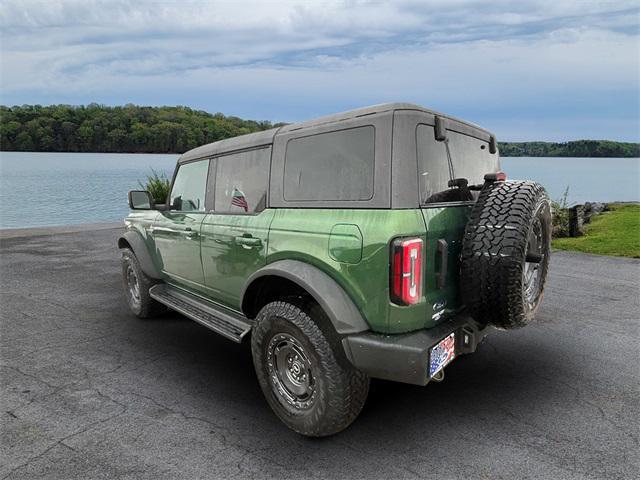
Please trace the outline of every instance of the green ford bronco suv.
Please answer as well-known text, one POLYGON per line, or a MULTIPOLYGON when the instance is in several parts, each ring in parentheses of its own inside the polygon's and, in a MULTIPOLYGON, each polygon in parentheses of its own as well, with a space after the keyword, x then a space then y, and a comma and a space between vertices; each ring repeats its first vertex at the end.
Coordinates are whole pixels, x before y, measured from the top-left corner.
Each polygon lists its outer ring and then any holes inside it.
POLYGON ((443 379, 445 366, 459 355, 474 352, 491 327, 506 329, 524 326, 533 318, 542 298, 550 251, 550 204, 543 186, 529 181, 506 181, 500 170, 495 136, 477 126, 411 104, 395 103, 366 108, 211 143, 184 153, 178 160, 168 200, 160 205, 145 191, 129 192, 131 214, 125 219, 126 231, 119 239, 126 298, 133 312, 144 319, 170 308, 239 343, 249 334, 257 378, 271 408, 288 427, 307 436, 326 436, 343 430, 359 415, 367 396, 370 377, 422 385, 443 379))

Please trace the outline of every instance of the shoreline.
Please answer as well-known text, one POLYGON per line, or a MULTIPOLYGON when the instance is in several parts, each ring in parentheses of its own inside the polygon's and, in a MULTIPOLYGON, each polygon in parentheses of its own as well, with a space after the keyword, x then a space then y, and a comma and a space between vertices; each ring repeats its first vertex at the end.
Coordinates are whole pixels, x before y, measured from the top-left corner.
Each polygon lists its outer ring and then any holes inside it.
POLYGON ((75 233, 90 231, 108 230, 113 229, 124 228, 124 221, 119 222, 99 223, 66 225, 9 228, 0 228, 0 240, 16 238, 53 235, 75 233))

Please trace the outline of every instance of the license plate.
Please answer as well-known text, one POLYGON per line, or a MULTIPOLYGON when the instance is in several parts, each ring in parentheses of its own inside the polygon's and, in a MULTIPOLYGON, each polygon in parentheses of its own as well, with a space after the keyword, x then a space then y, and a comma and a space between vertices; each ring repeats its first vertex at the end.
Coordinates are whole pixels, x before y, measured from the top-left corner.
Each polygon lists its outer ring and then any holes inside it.
POLYGON ((455 358, 455 333, 453 332, 433 347, 430 352, 429 359, 429 377, 431 378, 441 370, 455 358))

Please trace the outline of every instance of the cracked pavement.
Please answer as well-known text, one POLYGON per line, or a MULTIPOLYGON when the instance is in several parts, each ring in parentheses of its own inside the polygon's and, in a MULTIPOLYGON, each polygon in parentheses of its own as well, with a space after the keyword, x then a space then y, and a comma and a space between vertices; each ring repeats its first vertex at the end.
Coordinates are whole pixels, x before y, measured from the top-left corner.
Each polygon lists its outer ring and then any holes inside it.
POLYGON ((0 479, 47 478, 53 479, 296 478, 362 478, 613 479, 637 478, 640 467, 639 428, 640 408, 639 261, 568 253, 554 253, 545 300, 535 323, 522 330, 492 333, 476 354, 458 358, 447 369, 444 383, 419 387, 375 380, 365 409, 349 430, 328 439, 306 439, 286 429, 269 410, 255 379, 248 345, 237 345, 174 313, 152 320, 139 320, 130 314, 123 298, 115 229, 45 235, 1 239, 0 349, 1 415, 0 479))

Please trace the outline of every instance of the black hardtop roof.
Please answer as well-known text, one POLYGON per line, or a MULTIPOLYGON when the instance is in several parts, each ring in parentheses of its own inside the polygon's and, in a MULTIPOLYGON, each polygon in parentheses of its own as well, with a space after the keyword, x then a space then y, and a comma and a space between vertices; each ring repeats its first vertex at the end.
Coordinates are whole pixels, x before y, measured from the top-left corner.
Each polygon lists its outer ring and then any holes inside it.
POLYGON ((192 149, 183 154, 179 159, 180 163, 203 157, 213 156, 224 153, 272 144, 276 134, 295 131, 330 123, 335 123, 359 117, 396 110, 415 110, 443 117, 455 121, 491 136, 490 132, 472 123, 410 103, 396 102, 370 106, 320 117, 310 120, 294 123, 271 129, 221 140, 192 149))

